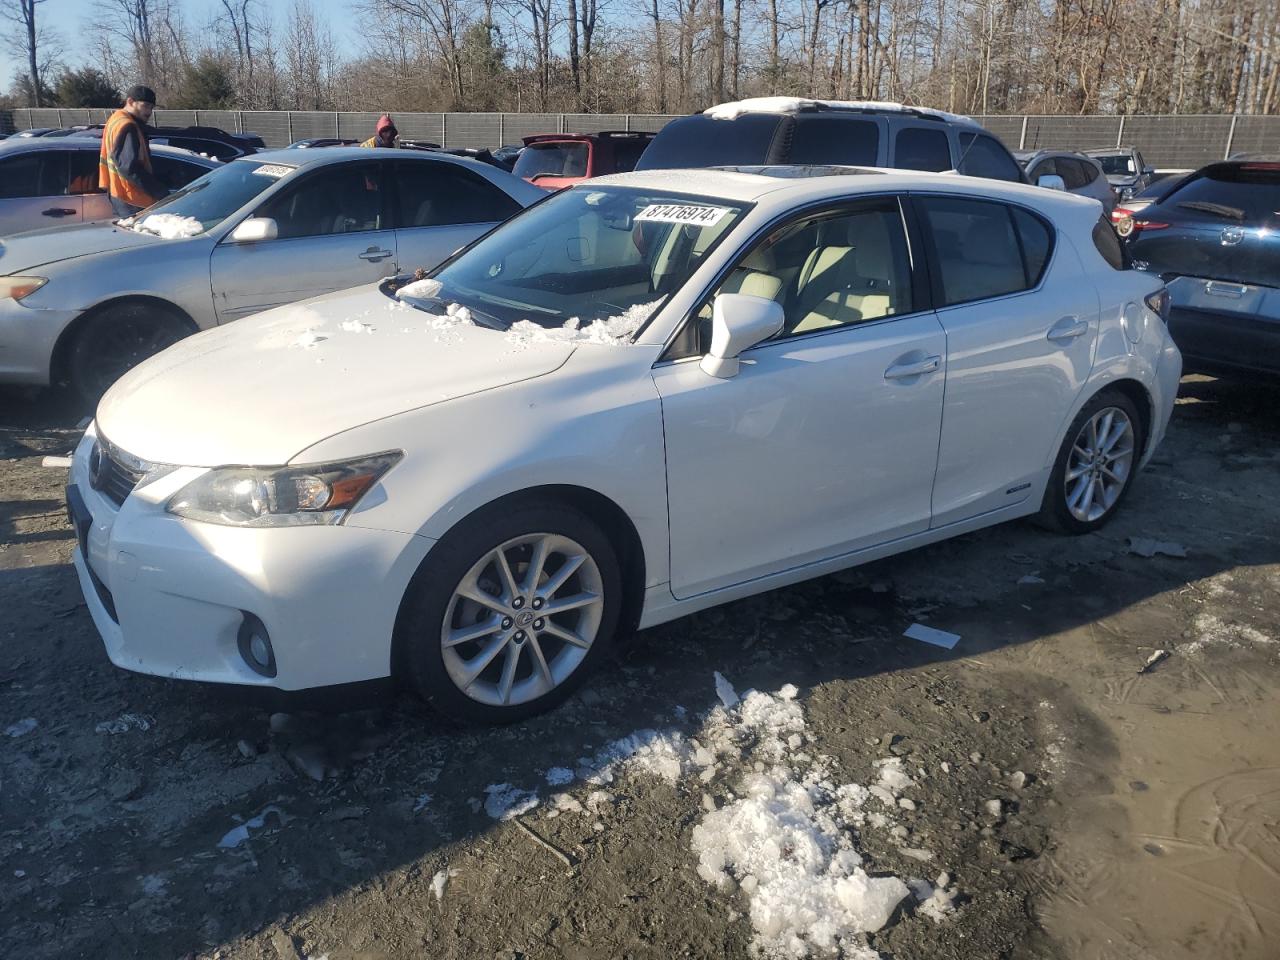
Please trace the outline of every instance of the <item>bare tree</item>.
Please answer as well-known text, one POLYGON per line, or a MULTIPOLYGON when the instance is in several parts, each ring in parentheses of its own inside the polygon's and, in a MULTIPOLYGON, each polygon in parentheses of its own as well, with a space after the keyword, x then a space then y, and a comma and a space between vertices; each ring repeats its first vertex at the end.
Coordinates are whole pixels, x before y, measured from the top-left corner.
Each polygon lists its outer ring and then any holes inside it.
POLYGON ((47 0, 4 0, 4 4, 0 9, 0 17, 13 24, 16 29, 12 32, 6 31, 4 44, 13 54, 26 60, 28 82, 33 106, 40 107, 44 105, 43 100, 49 69, 58 56, 56 36, 45 29, 42 17, 38 19, 39 7, 47 0))

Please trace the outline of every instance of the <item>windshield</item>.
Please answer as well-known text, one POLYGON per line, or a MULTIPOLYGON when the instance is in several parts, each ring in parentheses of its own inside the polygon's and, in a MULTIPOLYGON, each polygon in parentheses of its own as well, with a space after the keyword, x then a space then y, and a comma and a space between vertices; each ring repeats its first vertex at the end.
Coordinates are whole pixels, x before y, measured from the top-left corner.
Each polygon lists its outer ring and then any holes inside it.
POLYGON ((629 339, 688 278, 741 217, 747 207, 715 198, 619 187, 576 187, 549 198, 494 231, 436 273, 425 297, 401 296, 413 305, 438 313, 443 305, 457 304, 486 322, 505 328, 527 323, 572 334, 573 338, 613 342, 629 339))
POLYGON ((1123 153, 1121 154, 1091 155, 1102 167, 1104 174, 1114 176, 1132 175, 1136 173, 1136 168, 1131 154, 1123 153))
POLYGON ((585 177, 588 167, 589 145, 585 142, 540 142, 529 145, 519 156, 513 171, 516 176, 529 179, 541 176, 568 177, 585 177))
POLYGON ((147 217, 164 214, 166 224, 181 222, 189 226, 184 235, 193 235, 213 228, 282 178, 294 172, 298 168, 287 165, 249 161, 234 161, 199 178, 138 214, 135 218, 135 229, 146 229, 147 217))

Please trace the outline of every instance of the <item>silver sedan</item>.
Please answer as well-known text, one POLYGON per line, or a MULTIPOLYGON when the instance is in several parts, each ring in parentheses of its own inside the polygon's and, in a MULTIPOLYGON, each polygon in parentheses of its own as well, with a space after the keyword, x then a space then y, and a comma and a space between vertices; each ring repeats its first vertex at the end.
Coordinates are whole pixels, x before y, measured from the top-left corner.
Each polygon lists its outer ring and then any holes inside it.
POLYGON ((232 161, 126 221, 40 230, 0 240, 0 382, 40 384, 67 381, 90 402, 130 367, 188 334, 273 307, 436 264, 517 211, 546 197, 545 192, 495 167, 435 152, 379 151, 348 147, 313 151, 270 151, 232 161))
MULTIPOLYGON (((11 139, 0 145, 0 238, 21 232, 59 225, 108 220, 113 216, 108 195, 98 187, 100 140, 83 137, 11 139)), ((184 149, 152 145, 152 159, 155 176, 171 190, 177 190, 223 164, 218 161, 184 149)))

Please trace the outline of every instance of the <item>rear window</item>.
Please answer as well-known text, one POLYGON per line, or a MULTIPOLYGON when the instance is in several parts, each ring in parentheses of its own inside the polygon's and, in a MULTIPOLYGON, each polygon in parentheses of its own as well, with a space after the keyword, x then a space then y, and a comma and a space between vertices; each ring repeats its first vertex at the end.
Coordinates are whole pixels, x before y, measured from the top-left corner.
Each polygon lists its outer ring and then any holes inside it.
POLYGON ((959 171, 965 175, 1018 182, 1022 180, 1020 168, 1004 146, 989 135, 961 132, 959 136, 962 158, 959 171))
POLYGON ((1176 191, 1161 202, 1162 206, 1190 219, 1258 226, 1280 226, 1280 163, 1247 163, 1211 167, 1184 182, 1176 191))
POLYGON ((531 144, 522 152, 514 167, 514 175, 531 180, 539 176, 562 177, 586 177, 589 157, 589 144, 583 141, 565 142, 539 142, 531 144))
POLYGON ((748 113, 731 120, 716 120, 701 114, 678 119, 666 125, 647 148, 636 164, 637 170, 753 165, 770 162, 770 148, 782 117, 774 114, 752 114, 748 113))
POLYGON ((797 164, 823 164, 876 166, 879 144, 879 126, 875 121, 842 117, 800 114, 796 119, 790 152, 786 162, 797 164))
POLYGON ((890 163, 895 168, 928 171, 943 171, 951 169, 952 163, 948 137, 942 130, 916 127, 907 127, 899 130, 894 140, 894 155, 890 163))

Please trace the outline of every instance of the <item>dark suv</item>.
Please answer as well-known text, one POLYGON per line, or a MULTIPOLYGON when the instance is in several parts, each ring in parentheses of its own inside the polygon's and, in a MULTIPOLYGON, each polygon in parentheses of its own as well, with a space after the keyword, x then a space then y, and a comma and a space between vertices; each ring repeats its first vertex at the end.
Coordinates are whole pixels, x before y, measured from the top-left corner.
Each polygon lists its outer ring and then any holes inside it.
POLYGON ((933 171, 957 170, 963 174, 1026 183, 1022 169, 1002 142, 971 119, 933 110, 889 104, 800 100, 769 98, 724 105, 672 121, 662 129, 637 163, 636 170, 790 164, 866 166, 933 171))
POLYGON ((1280 375, 1280 159, 1215 162, 1186 177, 1164 197, 1116 223, 1118 233, 1126 237, 1135 266, 1162 275, 1172 300, 1169 328, 1190 369, 1280 375))

